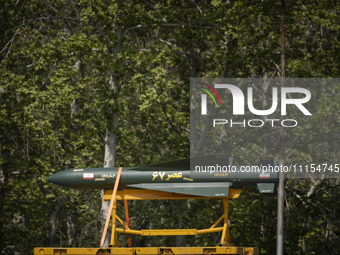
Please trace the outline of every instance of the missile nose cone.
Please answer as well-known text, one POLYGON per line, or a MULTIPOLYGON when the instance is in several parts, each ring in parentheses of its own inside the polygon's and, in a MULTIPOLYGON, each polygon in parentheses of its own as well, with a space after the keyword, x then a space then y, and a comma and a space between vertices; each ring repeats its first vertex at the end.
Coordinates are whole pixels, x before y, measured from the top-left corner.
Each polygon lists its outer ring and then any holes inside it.
POLYGON ((53 175, 48 177, 47 176, 47 181, 53 183, 54 183, 53 180, 53 175))
POLYGON ((72 188, 76 183, 78 178, 77 179, 78 175, 76 173, 72 173, 74 169, 68 169, 56 173, 48 177, 47 180, 52 183, 60 186, 72 188))
POLYGON ((63 184, 65 180, 64 176, 61 174, 59 173, 61 172, 58 172, 48 177, 47 180, 52 183, 58 185, 63 186, 63 184))

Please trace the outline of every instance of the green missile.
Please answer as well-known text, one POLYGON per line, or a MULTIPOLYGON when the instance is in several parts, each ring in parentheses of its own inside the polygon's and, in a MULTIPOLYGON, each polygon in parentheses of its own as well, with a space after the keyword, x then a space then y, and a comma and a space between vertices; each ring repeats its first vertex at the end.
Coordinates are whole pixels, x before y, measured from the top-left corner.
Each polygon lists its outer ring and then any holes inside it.
MULTIPOLYGON (((190 159, 187 159, 140 167, 123 167, 119 184, 119 189, 143 189, 160 191, 197 196, 210 197, 219 197, 228 196, 229 187, 238 188, 242 188, 248 186, 257 186, 261 193, 274 193, 277 180, 277 173, 259 171, 249 172, 242 171, 241 166, 235 166, 223 169, 226 171, 221 171, 221 167, 214 169, 210 168, 209 172, 203 170, 200 172, 195 172, 190 166, 190 159)), ((112 189, 114 185, 119 167, 115 168, 81 168, 69 169, 58 172, 48 177, 48 181, 57 185, 69 188, 80 189, 112 189)), ((200 161, 204 161, 204 157, 200 157, 200 161)))

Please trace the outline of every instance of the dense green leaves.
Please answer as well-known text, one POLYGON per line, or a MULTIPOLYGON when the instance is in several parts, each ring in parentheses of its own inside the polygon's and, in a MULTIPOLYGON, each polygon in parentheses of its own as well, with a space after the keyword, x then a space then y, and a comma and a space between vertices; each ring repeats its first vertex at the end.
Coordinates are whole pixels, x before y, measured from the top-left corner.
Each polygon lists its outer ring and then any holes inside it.
MULTIPOLYGON (((0 76, 0 254, 31 254, 33 246, 98 246, 100 235, 100 197, 98 191, 77 191, 61 189, 46 182, 46 178, 54 172, 73 167, 103 166, 105 132, 108 127, 117 135, 117 165, 128 166, 143 165, 189 157, 189 77, 280 77, 280 1, 274 1, 82 1, 31 1, 3 1, 0 12, 0 53, 1 59, 0 76), (112 90, 112 79, 119 81, 119 90, 112 90), (118 126, 112 124, 112 115, 118 114, 118 126)), ((340 72, 339 2, 319 0, 308 3, 301 1, 290 1, 286 5, 286 46, 287 77, 338 77, 340 72)), ((287 254, 339 254, 339 182, 335 180, 311 180, 297 181, 289 180, 287 184, 285 234, 285 247, 287 254)), ((338 164, 340 136, 334 131, 339 129, 339 86, 310 88, 320 104, 309 105, 313 112, 313 121, 286 134, 287 143, 286 162, 319 162, 325 159, 338 164), (322 123, 322 135, 316 137, 313 131, 316 123, 322 123)), ((231 202, 230 211, 232 244, 258 247, 263 255, 275 253, 276 197, 264 197, 248 189, 239 199, 231 202)), ((221 201, 162 201, 130 202, 131 225, 135 228, 207 228, 223 214, 221 201)), ((243 134, 239 129, 225 134, 224 146, 228 146, 236 163, 249 164, 257 161, 263 150, 263 134, 259 132, 243 134)), ((133 237, 133 244, 142 246, 163 245, 214 245, 219 242, 219 235, 211 234, 202 236, 181 238, 163 237, 157 239, 133 237)), ((268 134, 269 156, 278 157, 278 129, 268 134)), ((126 237, 122 235, 119 240, 122 245, 126 244, 126 237)), ((124 213, 120 204, 119 214, 123 217, 124 213)))

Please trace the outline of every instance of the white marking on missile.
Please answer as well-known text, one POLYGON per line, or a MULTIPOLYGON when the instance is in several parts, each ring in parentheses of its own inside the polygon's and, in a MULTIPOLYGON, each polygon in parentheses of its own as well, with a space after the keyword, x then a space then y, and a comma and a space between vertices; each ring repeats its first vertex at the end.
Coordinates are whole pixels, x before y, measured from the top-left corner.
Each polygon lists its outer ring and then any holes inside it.
POLYGON ((270 177, 270 173, 260 173, 259 176, 260 179, 269 179, 270 177))
POLYGON ((102 174, 102 177, 105 178, 114 178, 115 176, 115 174, 102 174))
POLYGON ((215 196, 225 196, 225 193, 218 193, 220 194, 215 194, 215 196))
POLYGON ((94 179, 94 173, 83 173, 83 179, 94 179))

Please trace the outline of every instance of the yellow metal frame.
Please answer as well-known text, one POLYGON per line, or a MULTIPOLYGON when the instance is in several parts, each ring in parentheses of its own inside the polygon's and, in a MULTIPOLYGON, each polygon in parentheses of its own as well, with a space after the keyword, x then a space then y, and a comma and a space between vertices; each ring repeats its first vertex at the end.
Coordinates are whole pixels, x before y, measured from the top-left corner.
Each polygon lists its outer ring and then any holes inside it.
MULTIPOLYGON (((111 201, 110 208, 107 218, 108 221, 112 217, 112 230, 110 247, 106 248, 80 248, 58 247, 38 247, 34 248, 34 255, 77 255, 81 254, 94 255, 103 255, 107 254, 122 255, 162 255, 166 254, 189 255, 199 254, 216 255, 224 255, 228 254, 239 255, 259 255, 259 249, 252 247, 235 247, 230 245, 230 237, 228 227, 228 211, 229 199, 237 199, 242 191, 238 189, 229 189, 229 193, 228 197, 202 197, 185 195, 158 191, 144 190, 125 190, 117 191, 119 181, 117 181, 113 190, 108 190, 104 192, 104 201, 111 201), (223 199, 224 214, 209 228, 200 230, 194 229, 153 229, 133 230, 129 228, 128 223, 124 223, 122 219, 117 214, 117 200, 148 200, 151 199, 223 199), (134 234, 143 236, 166 235, 193 235, 209 233, 222 232, 221 242, 219 246, 209 247, 118 247, 118 242, 117 233, 134 234), (224 221, 223 227, 216 227, 223 219, 224 221), (123 227, 124 228, 117 228, 117 220, 123 227)), ((106 238, 104 232, 102 238, 106 238)))
POLYGON ((119 247, 103 248, 72 248, 64 247, 60 248, 56 247, 38 247, 34 248, 34 255, 80 255, 78 254, 87 255, 107 255, 111 254, 118 255, 162 255, 166 254, 191 255, 197 254, 218 255, 224 255, 228 254, 239 255, 258 255, 259 253, 258 248, 248 247, 225 247, 217 246, 215 247, 135 247, 123 248, 119 247))
POLYGON ((241 190, 239 189, 231 189, 230 187, 228 197, 203 197, 180 194, 159 191, 135 189, 129 190, 122 190, 118 191, 106 190, 104 192, 104 201, 111 201, 112 207, 112 229, 110 247, 119 247, 118 242, 117 233, 132 234, 144 236, 171 235, 194 235, 218 232, 222 232, 220 246, 231 246, 228 224, 228 213, 229 199, 234 199, 239 197, 241 190), (153 199, 161 200, 159 199, 223 199, 223 203, 224 213, 210 228, 198 230, 196 229, 150 229, 134 230, 130 229, 116 213, 117 207, 117 200, 151 200, 153 199), (223 219, 224 221, 223 227, 216 227, 223 219), (124 228, 117 228, 117 220, 123 227, 124 228))

